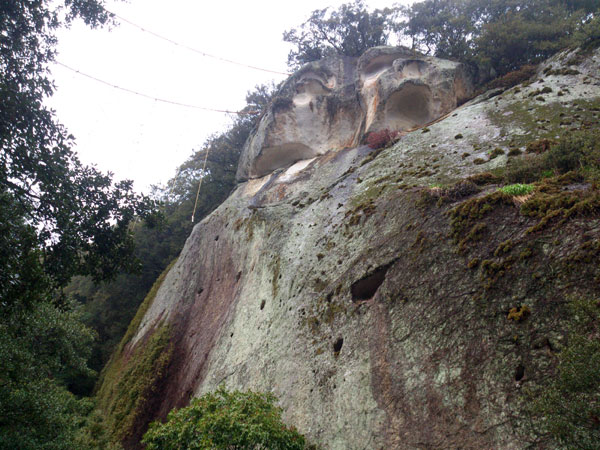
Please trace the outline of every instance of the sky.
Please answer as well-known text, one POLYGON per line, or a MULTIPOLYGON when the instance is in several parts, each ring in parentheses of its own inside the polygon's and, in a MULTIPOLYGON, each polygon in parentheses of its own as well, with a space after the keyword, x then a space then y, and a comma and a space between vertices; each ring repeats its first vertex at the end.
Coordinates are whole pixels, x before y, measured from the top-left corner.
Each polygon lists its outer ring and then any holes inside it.
MULTIPOLYGON (((136 190, 148 193, 151 185, 164 184, 176 174, 176 170, 210 135, 224 131, 231 122, 230 115, 162 103, 115 89, 92 80, 57 64, 51 68, 56 87, 55 95, 46 102, 56 113, 58 118, 76 138, 75 149, 83 163, 96 165, 101 170, 114 173, 116 179, 132 179, 136 190)), ((285 76, 255 70, 206 57, 163 41, 122 21, 116 27, 92 30, 78 22, 59 32, 57 61, 81 72, 113 84, 158 98, 215 109, 238 110, 244 106, 246 93, 257 85, 285 80, 285 76)), ((106 6, 110 11, 148 30, 203 52, 250 65, 287 73, 286 61, 291 45, 282 41, 283 32, 303 23, 313 10, 330 6, 335 8, 348 1, 328 1, 306 0, 294 2, 257 0, 251 2, 226 0, 211 1, 191 0, 130 0, 126 2, 108 0, 106 6)), ((394 1, 371 0, 366 2, 370 8, 391 7, 394 1)))

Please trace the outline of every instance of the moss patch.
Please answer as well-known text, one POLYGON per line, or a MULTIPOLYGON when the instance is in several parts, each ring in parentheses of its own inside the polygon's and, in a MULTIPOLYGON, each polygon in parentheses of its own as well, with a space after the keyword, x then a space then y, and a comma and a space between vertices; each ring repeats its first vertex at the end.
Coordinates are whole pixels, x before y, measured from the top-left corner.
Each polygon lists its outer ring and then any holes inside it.
POLYGON ((150 336, 141 341, 132 349, 125 351, 126 347, 137 331, 144 316, 154 300, 157 292, 175 261, 173 261, 156 281, 138 310, 119 346, 102 372, 97 391, 97 406, 104 418, 113 442, 137 442, 143 433, 146 418, 153 413, 151 407, 157 386, 163 379, 172 354, 171 333, 168 325, 160 324, 152 331, 150 336))
POLYGON ((98 393, 98 408, 103 414, 113 442, 136 443, 144 432, 140 429, 147 425, 147 419, 153 416, 152 403, 153 397, 158 394, 158 386, 164 377, 172 355, 173 350, 170 339, 171 333, 169 327, 165 325, 160 325, 147 340, 134 350, 128 359, 122 358, 109 364, 108 369, 105 374, 103 383, 98 393))

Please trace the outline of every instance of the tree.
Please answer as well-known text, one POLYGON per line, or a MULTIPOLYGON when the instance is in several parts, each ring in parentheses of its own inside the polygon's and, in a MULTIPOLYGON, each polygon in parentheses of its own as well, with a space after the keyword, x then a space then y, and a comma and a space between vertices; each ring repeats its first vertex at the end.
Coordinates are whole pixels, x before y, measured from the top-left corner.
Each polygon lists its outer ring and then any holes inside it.
POLYGON ((388 9, 369 12, 362 0, 355 0, 355 2, 341 5, 337 11, 326 8, 313 11, 309 19, 297 28, 286 31, 283 36, 284 41, 294 44, 296 48, 288 54, 288 66, 294 69, 308 62, 318 60, 324 57, 336 54, 348 56, 359 56, 369 48, 387 44, 390 30, 387 17, 392 11, 388 9))
POLYGON ((23 307, 3 309, 0 327, 0 448, 28 450, 51 449, 72 449, 81 448, 74 443, 85 415, 91 410, 91 402, 86 399, 79 399, 65 388, 69 380, 80 375, 89 375, 90 370, 87 366, 87 359, 94 332, 85 327, 76 313, 56 307, 49 303, 39 303, 27 308, 23 307))
POLYGON ((60 292, 73 275, 86 274, 97 280, 114 277, 121 269, 134 270, 138 265, 133 256, 133 242, 130 225, 138 217, 152 218, 154 202, 133 192, 130 181, 114 183, 111 175, 83 165, 72 150, 73 138, 57 121, 53 112, 43 105, 44 98, 52 94, 54 87, 47 67, 54 59, 57 29, 80 17, 93 28, 108 23, 111 16, 103 9, 101 0, 0 1, 0 375, 0 448, 51 449, 85 448, 75 442, 78 427, 91 406, 86 399, 79 399, 66 388, 75 384, 78 378, 92 376, 87 362, 94 333, 83 325, 74 305, 60 292))
POLYGON ((121 268, 134 269, 135 261, 131 258, 133 247, 128 227, 135 216, 148 216, 155 205, 149 199, 135 194, 129 181, 113 183, 111 175, 102 174, 95 168, 82 165, 72 150, 73 138, 56 120, 54 113, 43 105, 44 98, 52 94, 53 86, 47 67, 54 59, 56 39, 54 31, 79 17, 92 27, 106 24, 110 18, 99 0, 84 0, 57 2, 40 0, 32 2, 3 2, 0 6, 0 191, 11 195, 20 207, 20 212, 28 223, 35 225, 38 247, 42 254, 44 270, 55 288, 62 286, 75 274, 90 274, 97 280, 114 276, 121 268))
POLYGON ((577 44, 576 35, 594 16, 598 9, 598 2, 585 0, 426 0, 397 9, 403 19, 394 23, 394 28, 401 38, 409 38, 414 49, 429 54, 461 61, 483 70, 481 74, 484 81, 490 74, 503 75, 524 65, 538 63, 565 47, 577 44))
POLYGON ((166 423, 153 422, 142 440, 148 450, 203 449, 244 449, 303 450, 306 445, 304 437, 293 428, 285 425, 281 419, 281 408, 275 406, 275 397, 271 394, 265 394, 253 392, 229 392, 221 387, 214 393, 210 393, 192 401, 190 406, 170 412, 166 423))

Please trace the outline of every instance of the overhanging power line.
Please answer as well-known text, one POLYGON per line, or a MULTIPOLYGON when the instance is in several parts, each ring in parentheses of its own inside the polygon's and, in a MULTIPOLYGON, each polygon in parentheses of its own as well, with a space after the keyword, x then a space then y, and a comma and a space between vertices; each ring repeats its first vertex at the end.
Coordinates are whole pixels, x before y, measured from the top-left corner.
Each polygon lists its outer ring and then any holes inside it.
POLYGON ((235 61, 225 58, 207 53, 176 41, 149 30, 115 13, 105 9, 106 11, 122 21, 136 28, 157 38, 179 47, 193 52, 205 57, 212 58, 224 62, 256 70, 275 74, 288 76, 291 75, 290 73, 277 71, 263 68, 235 61))
POLYGON ((241 115, 255 115, 259 113, 258 111, 237 111, 212 108, 189 104, 156 97, 146 94, 108 82, 97 77, 90 75, 72 67, 61 62, 55 61, 56 64, 79 75, 113 88, 132 94, 155 101, 173 105, 183 107, 213 112, 241 115))

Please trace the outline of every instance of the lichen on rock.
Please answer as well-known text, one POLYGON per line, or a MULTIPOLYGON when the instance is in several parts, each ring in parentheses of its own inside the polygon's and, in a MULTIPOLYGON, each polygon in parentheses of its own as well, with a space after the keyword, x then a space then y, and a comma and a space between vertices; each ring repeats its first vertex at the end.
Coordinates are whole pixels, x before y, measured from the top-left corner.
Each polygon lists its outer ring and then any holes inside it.
POLYGON ((471 80, 461 64, 422 55, 403 47, 378 47, 370 49, 359 58, 343 57, 332 57, 307 64, 285 82, 257 129, 247 142, 243 151, 237 174, 239 180, 261 177, 279 168, 285 168, 297 161, 308 159, 329 152, 357 146, 368 133, 382 130, 403 131, 424 125, 440 117, 465 101, 472 92, 471 80))
POLYGON ((410 54, 405 50, 375 49, 359 60, 340 59, 311 64, 292 76, 246 145, 238 173, 242 181, 228 199, 193 230, 178 261, 169 272, 128 345, 143 347, 159 323, 169 326, 172 352, 153 418, 163 418, 169 410, 219 386, 272 392, 280 399, 285 421, 296 426, 309 440, 329 449, 390 448, 523 448, 526 442, 541 442, 527 426, 525 388, 544 385, 550 377, 570 319, 564 300, 572 295, 598 299, 600 272, 597 263, 600 221, 596 187, 572 175, 551 174, 546 178, 506 183, 535 183, 530 197, 521 201, 499 190, 509 167, 514 178, 525 177, 528 165, 518 174, 518 162, 530 163, 538 155, 525 153, 528 142, 560 138, 570 128, 589 130, 588 122, 598 115, 599 86, 581 83, 584 76, 600 73, 600 51, 581 61, 577 74, 543 74, 544 65, 529 83, 493 96, 484 94, 453 110, 470 89, 459 65, 410 54), (382 126, 412 127, 446 114, 422 132, 409 132, 390 147, 374 150, 358 144, 366 131, 382 126), (563 211, 539 223, 565 199, 575 199, 580 208, 566 217, 563 211), (406 109, 386 101, 413 102, 425 100, 406 123, 406 109), (543 103, 528 95, 544 85, 551 87, 543 103), (371 107, 361 88, 373 77, 371 107), (521 149, 523 154, 508 156, 511 148, 521 149), (573 122, 561 126, 560 113, 573 122), (571 93, 557 95, 563 85, 571 93))

